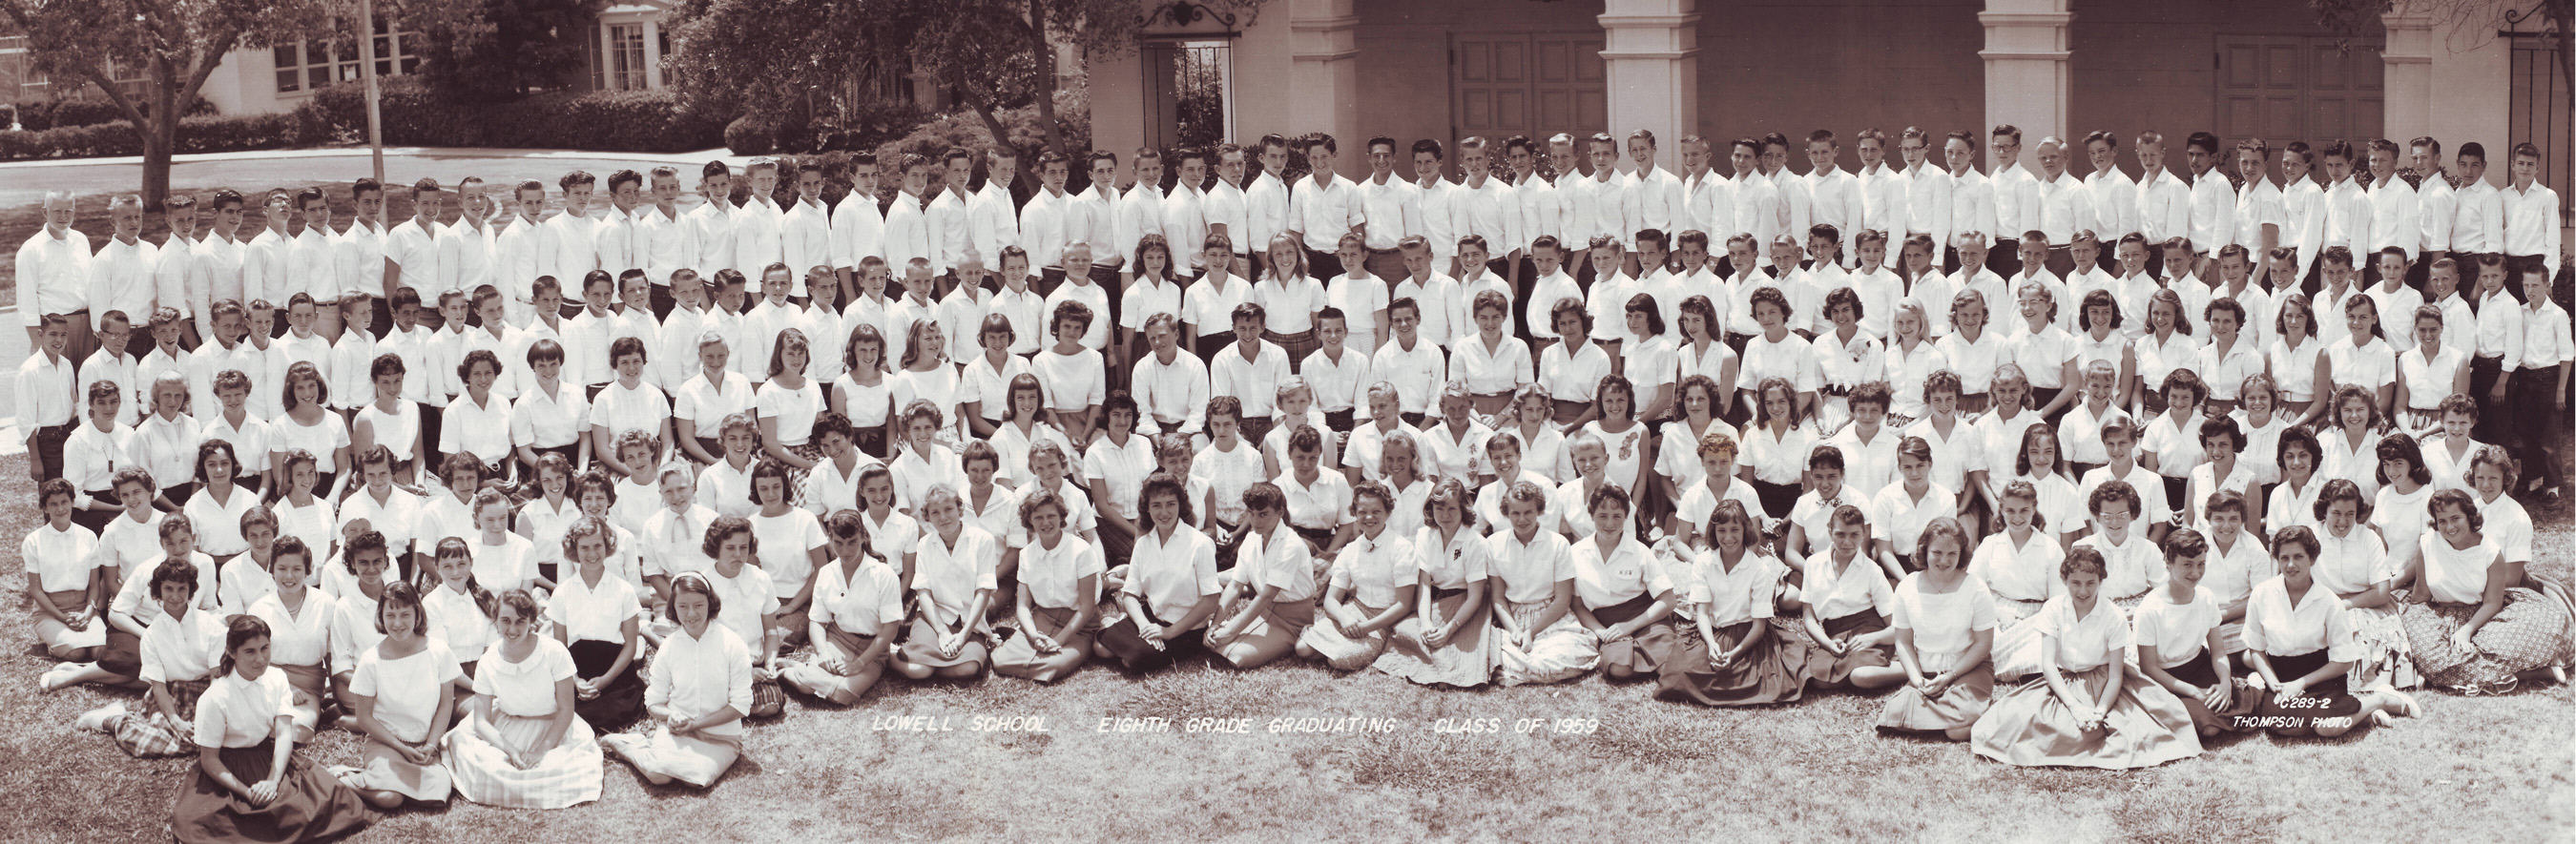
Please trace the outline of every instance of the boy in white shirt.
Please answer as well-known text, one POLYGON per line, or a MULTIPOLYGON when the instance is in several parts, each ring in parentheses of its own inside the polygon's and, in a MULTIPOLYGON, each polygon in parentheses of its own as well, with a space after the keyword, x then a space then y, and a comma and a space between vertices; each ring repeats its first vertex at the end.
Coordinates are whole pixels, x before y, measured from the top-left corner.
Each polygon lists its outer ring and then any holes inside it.
MULTIPOLYGON (((1456 283, 1450 278, 1435 271, 1428 242, 1418 238, 1409 238, 1399 246, 1404 255, 1407 277, 1396 284, 1391 296, 1395 299, 1412 298, 1418 306, 1418 330, 1421 339, 1435 346, 1445 347, 1461 326, 1453 325, 1454 304, 1459 298, 1456 283)), ((1390 301, 1390 323, 1394 320, 1390 301)))

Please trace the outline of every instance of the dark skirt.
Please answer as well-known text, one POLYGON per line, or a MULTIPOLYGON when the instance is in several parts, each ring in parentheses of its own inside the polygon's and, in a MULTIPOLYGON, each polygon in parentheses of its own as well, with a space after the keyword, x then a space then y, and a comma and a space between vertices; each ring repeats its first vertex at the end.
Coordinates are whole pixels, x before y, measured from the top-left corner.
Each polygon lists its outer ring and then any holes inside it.
MULTIPOLYGON (((290 756, 276 797, 264 806, 255 806, 218 782, 197 765, 175 801, 171 826, 173 837, 182 842, 274 842, 326 840, 355 833, 373 823, 374 814, 359 794, 300 757, 290 756)), ((271 740, 252 747, 221 749, 218 754, 225 767, 246 784, 268 779, 273 770, 275 747, 271 740)))
MULTIPOLYGON (((1154 672, 1169 667, 1175 658, 1186 654, 1205 651, 1204 638, 1193 631, 1172 631, 1159 646, 1143 638, 1134 618, 1123 618, 1098 633, 1097 642, 1108 651, 1123 671, 1135 674, 1154 672)), ((1163 620, 1149 617, 1152 611, 1147 607, 1148 619, 1158 624, 1168 624, 1163 620)))
MULTIPOLYGON (((1805 664, 1808 680, 1828 684, 1843 684, 1856 668, 1893 665, 1891 649, 1886 643, 1865 647, 1853 647, 1838 657, 1833 656, 1817 642, 1816 653, 1805 664)), ((1889 629, 1887 619, 1872 608, 1843 616, 1824 620, 1821 626, 1828 637, 1839 640, 1847 640, 1865 634, 1889 629)))
POLYGON ((1310 327, 1307 331, 1290 334, 1285 334, 1264 330, 1263 340, 1278 346, 1285 352, 1293 370, 1297 367, 1301 367, 1305 358, 1320 349, 1321 342, 1316 331, 1310 327))
POLYGON ((1776 484, 1756 479, 1751 481, 1766 515, 1773 520, 1788 518, 1803 490, 1799 483, 1776 484))
POLYGON ((1337 531, 1332 529, 1324 529, 1290 525, 1291 529, 1308 544, 1312 552, 1319 554, 1331 546, 1337 531))
POLYGON ((1675 657, 1660 666, 1656 696, 1660 699, 1695 703, 1710 706, 1745 706, 1798 701, 1803 696, 1806 663, 1811 651, 1800 632, 1778 619, 1753 619, 1714 630, 1720 641, 1710 642, 1702 639, 1695 624, 1677 626, 1675 657), (1752 634, 1756 625, 1764 625, 1764 636, 1739 658, 1722 667, 1715 665, 1713 655, 1734 648, 1752 634))
MULTIPOLYGON (((644 667, 643 655, 639 653, 618 676, 609 680, 592 699, 575 701, 576 714, 592 725, 595 731, 605 734, 614 732, 633 722, 643 712, 645 687, 641 674, 644 667)), ((582 677, 595 677, 608 670, 624 647, 621 643, 583 639, 571 642, 568 650, 574 661, 577 674, 582 677)))
POLYGON ((880 460, 889 460, 892 456, 888 448, 888 425, 857 428, 854 433, 854 445, 862 453, 880 460))
MULTIPOLYGON (((1607 674, 1620 673, 1639 679, 1656 674, 1662 664, 1670 661, 1676 642, 1672 621, 1669 616, 1639 629, 1629 638, 1602 642, 1599 648, 1599 668, 1607 674)), ((1619 604, 1590 610, 1594 619, 1606 626, 1622 624, 1642 616, 1655 602, 1654 594, 1646 593, 1619 604)))
MULTIPOLYGON (((2276 733, 2312 729, 2318 720, 2326 720, 2329 725, 2357 726, 2350 720, 2361 711, 2361 702, 2348 690, 2346 674, 2337 674, 2309 686, 2301 698, 2293 699, 2281 697, 2277 691, 2267 689, 2253 705, 2253 715, 2260 720, 2255 723, 2267 731, 2276 733)), ((2286 681, 2306 676, 2329 663, 2329 652, 2322 649, 2310 653, 2290 656, 2265 655, 2276 677, 2286 681)))

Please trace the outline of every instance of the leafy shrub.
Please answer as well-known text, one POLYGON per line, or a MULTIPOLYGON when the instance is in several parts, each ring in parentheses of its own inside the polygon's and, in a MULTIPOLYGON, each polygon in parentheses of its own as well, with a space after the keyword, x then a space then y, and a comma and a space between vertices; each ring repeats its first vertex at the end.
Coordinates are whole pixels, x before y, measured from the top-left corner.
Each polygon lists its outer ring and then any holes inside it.
MULTIPOLYGON (((632 152, 682 152, 711 148, 722 143, 725 126, 720 117, 687 109, 672 92, 546 92, 511 102, 473 101, 448 95, 420 80, 396 76, 380 83, 383 140, 390 144, 437 146, 483 146, 560 148, 632 152)), ((319 91, 296 112, 323 135, 352 140, 364 138, 366 124, 363 86, 352 82, 319 91)))
MULTIPOLYGON (((64 100, 19 103, 17 107, 17 120, 24 130, 32 132, 50 129, 121 122, 126 118, 124 111, 111 102, 103 100, 64 100)), ((183 117, 216 114, 213 105, 201 97, 190 102, 182 111, 183 117)))
MULTIPOLYGON (((312 143, 316 139, 305 122, 294 114, 270 114, 233 117, 221 116, 182 117, 175 153, 195 153, 284 148, 312 143)), ((144 154, 142 137, 129 123, 119 122, 61 127, 40 131, 0 131, 0 159, 15 160, 58 158, 134 156, 144 154)))

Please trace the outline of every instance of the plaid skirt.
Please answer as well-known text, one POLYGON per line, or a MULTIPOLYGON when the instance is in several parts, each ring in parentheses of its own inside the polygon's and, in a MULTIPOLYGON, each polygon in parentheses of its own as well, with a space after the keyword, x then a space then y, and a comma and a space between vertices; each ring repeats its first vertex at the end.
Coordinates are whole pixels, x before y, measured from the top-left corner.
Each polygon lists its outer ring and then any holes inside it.
MULTIPOLYGON (((791 506, 803 507, 806 486, 805 481, 812 470, 808 468, 801 468, 789 462, 770 460, 779 464, 788 474, 787 489, 791 506)), ((820 442, 810 440, 805 444, 785 447, 786 451, 812 464, 819 465, 829 457, 820 442)))
POLYGON ((1971 747, 1978 756, 2011 765, 2077 767, 2117 770, 2150 767, 2197 755, 2203 750, 2189 712, 2177 697, 2134 671, 2122 671, 2119 687, 2113 688, 2109 665, 2064 674, 2064 681, 2099 702, 2105 694, 2117 695, 2099 732, 2080 729, 2080 716, 2057 696, 2043 677, 2025 681, 1999 696, 1972 727, 1971 747))
POLYGON ((1431 615, 1416 614, 1403 619, 1395 627, 1383 654, 1373 664, 1378 671, 1424 685, 1445 685, 1466 688, 1480 687, 1492 680, 1495 662, 1491 621, 1486 615, 1490 607, 1480 602, 1446 643, 1435 649, 1424 638, 1434 626, 1446 624, 1466 609, 1466 590, 1434 590, 1431 615))
POLYGON ((550 718, 523 717, 497 712, 490 716, 501 743, 497 745, 478 735, 471 718, 451 729, 445 740, 446 761, 457 793, 469 801, 504 808, 555 809, 596 801, 600 797, 604 775, 603 755, 589 722, 574 717, 557 744, 524 770, 511 764, 504 747, 522 749, 532 746, 546 731, 550 718))
POLYGON ((2400 615, 2415 663, 2427 682, 2438 685, 2477 687, 2510 682, 2521 672, 2565 663, 2570 649, 2569 614, 2562 603, 2530 589, 2517 587, 2507 590, 2504 605, 2474 636, 2475 652, 2461 652, 2450 639, 2477 611, 2478 605, 2434 602, 2407 606, 2400 615))
MULTIPOLYGON (((1525 648, 1498 625, 1490 634, 1495 641, 1496 660, 1501 683, 1505 686, 1552 683, 1574 679, 1589 671, 1597 664, 1599 656, 1595 636, 1579 624, 1568 611, 1549 627, 1537 631, 1525 648)), ((1524 629, 1532 628, 1545 607, 1540 604, 1522 604, 1507 608, 1524 629)))
MULTIPOLYGON (((148 698, 143 711, 131 711, 108 725, 110 737, 128 755, 135 758, 162 758, 188 755, 197 751, 192 732, 175 732, 148 716, 151 712, 148 698)), ((192 726, 198 702, 210 685, 209 679, 186 681, 169 681, 165 685, 176 704, 183 729, 192 726)))
POLYGON ((1711 643, 1701 636, 1697 624, 1675 624, 1673 658, 1660 664, 1656 695, 1659 699, 1696 703, 1709 706, 1741 706, 1793 702, 1803 697, 1805 664, 1812 650, 1792 622, 1776 618, 1749 620, 1714 630, 1719 640, 1711 643), (1714 663, 1713 654, 1735 648, 1755 631, 1759 624, 1764 635, 1740 657, 1721 667, 1714 663))
POLYGON ((2027 601, 1997 596, 1993 603, 1996 614, 1996 625, 1989 663, 1997 677, 2007 683, 2038 672, 2038 651, 2040 640, 2036 632, 2025 622, 2045 605, 2045 601, 2027 601))
POLYGON ((1262 337, 1265 341, 1278 346, 1284 351, 1293 369, 1300 367, 1306 358, 1321 348, 1321 342, 1317 332, 1311 329, 1293 334, 1284 334, 1264 329, 1262 337))
MULTIPOLYGON (((254 805, 197 766, 179 794, 172 813, 171 834, 181 842, 294 841, 330 840, 360 831, 375 821, 375 814, 357 792, 298 756, 290 755, 275 797, 264 805, 254 805)), ((219 758, 228 770, 245 783, 264 781, 274 770, 276 748, 272 739, 250 747, 220 749, 219 758)))

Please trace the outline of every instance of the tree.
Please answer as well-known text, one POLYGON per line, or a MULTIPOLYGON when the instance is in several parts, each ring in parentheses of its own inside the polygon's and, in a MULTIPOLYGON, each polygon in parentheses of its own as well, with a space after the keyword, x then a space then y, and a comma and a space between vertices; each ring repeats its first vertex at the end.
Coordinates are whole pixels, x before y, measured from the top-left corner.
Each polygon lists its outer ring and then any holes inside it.
MULTIPOLYGON (((172 151, 176 148, 182 104, 194 100, 209 76, 231 51, 312 37, 335 38, 346 45, 355 33, 355 4, 346 0, 0 0, 0 12, 24 34, 37 66, 55 75, 86 81, 120 109, 142 140, 145 153, 141 189, 145 203, 157 206, 167 195, 172 151), (114 82, 119 69, 140 69, 143 83, 137 95, 129 95, 114 82)), ((473 29, 469 4, 454 0, 411 0, 379 4, 379 17, 413 31, 436 25, 455 32, 473 29)))
POLYGON ((447 91, 476 98, 514 99, 536 89, 555 87, 586 74, 589 56, 583 34, 594 33, 598 14, 609 5, 607 0, 465 0, 466 4, 479 7, 478 15, 462 16, 428 32, 421 73, 431 83, 447 91))
MULTIPOLYGON (((837 87, 850 68, 886 64, 910 67, 929 76, 971 110, 997 140, 1008 136, 998 112, 1033 103, 1049 149, 1071 155, 1056 120, 1057 43, 1072 44, 1092 56, 1117 55, 1136 48, 1136 31, 1158 0, 685 0, 674 13, 675 67, 690 95, 737 103, 754 114, 788 112, 837 87)), ((1244 10, 1264 0, 1233 0, 1223 4, 1244 10)))

